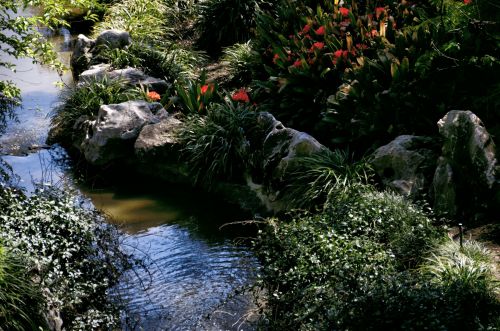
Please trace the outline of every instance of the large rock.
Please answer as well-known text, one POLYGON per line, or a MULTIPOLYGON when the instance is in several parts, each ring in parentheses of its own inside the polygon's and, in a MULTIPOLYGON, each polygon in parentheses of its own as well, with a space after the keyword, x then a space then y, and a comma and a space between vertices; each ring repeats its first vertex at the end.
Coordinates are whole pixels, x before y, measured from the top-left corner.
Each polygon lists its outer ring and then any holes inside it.
POLYGON ((178 140, 176 136, 176 133, 182 125, 182 122, 173 116, 168 116, 157 123, 146 125, 141 131, 135 143, 134 147, 136 155, 140 158, 153 157, 169 157, 171 153, 170 152, 177 149, 178 144, 178 140))
POLYGON ((421 194, 426 192, 430 185, 438 156, 436 150, 436 144, 433 139, 426 137, 407 135, 399 136, 388 144, 381 147, 376 150, 371 157, 370 162, 378 176, 380 177, 384 185, 401 194, 412 198, 416 198, 421 194))
POLYGON ((143 86, 152 91, 155 91, 161 94, 165 93, 170 86, 171 85, 164 80, 149 76, 140 70, 135 68, 128 68, 116 70, 111 70, 111 66, 108 64, 101 64, 92 66, 87 70, 81 73, 80 78, 80 83, 87 82, 93 80, 99 80, 105 77, 109 79, 120 79, 132 86, 143 86))
POLYGON ((443 158, 440 162, 440 167, 436 171, 434 178, 434 206, 439 206, 440 212, 453 216, 459 211, 463 214, 476 213, 491 203, 491 198, 498 194, 497 162, 495 154, 495 145, 480 119, 470 111, 462 111, 454 110, 446 114, 438 123, 439 131, 444 139, 442 154, 443 158), (446 196, 453 191, 455 192, 455 201, 453 206, 446 196), (454 179, 451 181, 447 179, 449 171, 454 179))
POLYGON ((270 132, 263 138, 261 157, 262 160, 261 171, 263 175, 262 184, 253 178, 248 182, 258 194, 262 201, 262 204, 270 209, 277 211, 288 208, 280 202, 283 188, 286 184, 287 169, 291 168, 297 162, 298 158, 309 156, 322 151, 326 148, 310 135, 293 129, 284 127, 281 122, 277 121, 266 115, 263 122, 263 127, 269 127, 269 123, 273 123, 270 132))
POLYGON ((126 31, 119 30, 113 29, 109 29, 111 30, 106 30, 100 33, 96 39, 96 47, 106 47, 110 49, 123 48, 131 44, 131 39, 130 34, 126 31))
POLYGON ((77 38, 74 45, 73 50, 70 61, 71 67, 73 74, 74 78, 77 78, 80 73, 88 69, 92 59, 92 50, 95 45, 95 40, 88 38, 84 35, 80 34, 77 38))
POLYGON ((134 155, 133 147, 136 139, 144 126, 158 121, 158 114, 163 109, 161 105, 157 103, 148 103, 144 101, 129 101, 119 104, 104 105, 100 107, 97 118, 90 126, 86 136, 82 143, 81 148, 87 161, 95 165, 103 165, 115 160, 134 155))

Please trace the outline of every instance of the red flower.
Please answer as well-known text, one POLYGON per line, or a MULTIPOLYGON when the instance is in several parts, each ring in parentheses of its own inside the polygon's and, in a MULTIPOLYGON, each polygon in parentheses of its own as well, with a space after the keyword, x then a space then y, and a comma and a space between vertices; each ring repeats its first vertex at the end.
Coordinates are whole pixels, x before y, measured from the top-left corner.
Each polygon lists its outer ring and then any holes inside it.
POLYGON ((280 58, 281 57, 277 54, 274 54, 273 61, 274 64, 278 63, 277 62, 280 58))
POLYGON ((316 31, 315 29, 315 34, 319 36, 326 34, 325 33, 325 28, 324 26, 320 26, 316 31))
MULTIPOLYGON (((385 7, 376 7, 375 9, 375 13, 377 20, 383 12, 384 14, 385 12, 385 7)), ((467 0, 463 0, 465 1, 467 0)))
POLYGON ((147 93, 147 97, 151 100, 153 101, 157 101, 161 99, 160 93, 159 95, 158 93, 154 91, 151 91, 147 93))
POLYGON ((336 51, 333 54, 334 59, 333 60, 333 64, 335 64, 337 63, 339 58, 342 58, 347 59, 348 55, 349 52, 346 50, 342 50, 340 49, 336 51))
POLYGON ((236 92, 232 95, 232 99, 233 101, 244 102, 246 103, 250 101, 249 95, 248 94, 244 88, 242 88, 236 92))
POLYGON ((201 95, 204 95, 210 88, 210 92, 213 92, 214 88, 214 85, 212 84, 208 84, 201 86, 201 95))
POLYGON ((320 50, 323 49, 325 44, 322 42, 315 42, 311 47, 310 51, 312 52, 313 51, 316 49, 320 50))
POLYGON ((471 4, 472 2, 472 0, 463 0, 463 3, 467 5, 471 4))
POLYGON ((339 11, 343 17, 347 17, 349 14, 349 9, 347 8, 341 7, 339 10, 339 11))
POLYGON ((296 60, 293 64, 294 67, 298 68, 302 67, 302 63, 300 59, 296 60))
POLYGON ((306 24, 303 28, 301 32, 303 34, 307 34, 309 31, 311 27, 309 24, 306 24))

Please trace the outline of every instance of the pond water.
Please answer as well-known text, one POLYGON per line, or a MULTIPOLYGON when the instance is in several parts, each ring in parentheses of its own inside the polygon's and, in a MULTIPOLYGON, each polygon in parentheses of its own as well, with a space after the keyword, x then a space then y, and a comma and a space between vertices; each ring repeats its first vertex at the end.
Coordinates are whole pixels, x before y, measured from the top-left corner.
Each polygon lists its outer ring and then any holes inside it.
MULTIPOLYGON (((15 82, 22 90, 23 104, 15 110, 19 121, 9 121, 7 131, 0 137, 0 157, 10 165, 18 178, 18 183, 29 192, 34 190, 34 183, 49 183, 71 187, 108 216, 109 222, 119 225, 122 230, 122 248, 134 257, 142 260, 142 264, 126 273, 117 288, 112 291, 114 295, 118 295, 126 307, 122 313, 124 330, 243 330, 254 329, 253 325, 242 318, 254 308, 250 294, 236 294, 250 285, 259 265, 246 245, 236 243, 235 238, 243 233, 233 227, 221 227, 224 223, 242 220, 246 217, 237 208, 227 205, 215 197, 182 186, 165 184, 154 188, 148 186, 155 180, 134 179, 134 174, 123 174, 122 178, 105 183, 78 181, 63 148, 45 146, 50 120, 50 112, 57 103, 60 90, 54 83, 72 84, 71 73, 60 76, 57 72, 33 63, 27 59, 11 59, 17 66, 16 74, 0 68, 0 75, 15 82)), ((63 29, 59 34, 50 37, 64 62, 68 64, 72 37, 69 31, 63 29)))

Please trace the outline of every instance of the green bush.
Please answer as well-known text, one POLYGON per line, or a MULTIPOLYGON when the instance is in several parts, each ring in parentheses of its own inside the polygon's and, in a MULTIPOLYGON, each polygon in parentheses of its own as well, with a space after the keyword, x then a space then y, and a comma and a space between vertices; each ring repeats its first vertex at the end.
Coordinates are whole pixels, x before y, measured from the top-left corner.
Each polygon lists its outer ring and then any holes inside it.
POLYGON ((206 51, 212 55, 218 55, 223 48, 234 44, 248 41, 252 36, 252 30, 255 26, 255 16, 259 7, 268 5, 266 0, 208 0, 200 3, 198 17, 195 23, 195 28, 199 34, 197 42, 199 48, 206 51))
POLYGON ((373 284, 383 284, 386 279, 406 269, 418 266, 424 259, 428 251, 442 236, 431 224, 430 220, 421 209, 406 201, 400 196, 385 192, 377 192, 369 187, 361 185, 353 185, 345 190, 336 190, 331 193, 325 210, 317 214, 305 213, 291 216, 291 220, 271 220, 267 228, 260 235, 256 245, 258 255, 263 264, 263 286, 269 290, 269 307, 267 323, 270 329, 295 329, 306 330, 349 329, 353 322, 352 312, 359 302, 370 296, 373 284))
POLYGON ((174 11, 173 0, 169 3, 166 1, 128 0, 118 2, 114 3, 105 16, 103 20, 94 26, 94 35, 98 35, 101 32, 107 29, 115 29, 127 31, 130 33, 132 39, 139 42, 153 43, 160 43, 172 36, 174 28, 166 27, 165 23, 173 15, 169 15, 174 11))
POLYGON ((249 143, 246 137, 246 131, 256 122, 256 113, 247 104, 237 103, 228 100, 223 103, 215 103, 208 107, 206 116, 193 115, 187 118, 184 127, 179 131, 178 136, 182 147, 181 156, 193 175, 193 181, 210 184, 217 180, 232 180, 241 181, 248 166, 249 158, 249 143))
MULTIPOLYGON (((69 194, 53 188, 42 188, 27 198, 22 192, 2 186, 0 190, 0 239, 12 252, 26 257, 28 265, 34 266, 33 277, 42 288, 47 289, 43 293, 47 306, 60 311, 65 327, 70 330, 85 330, 91 325, 95 328, 107 329, 118 326, 119 321, 118 310, 115 304, 110 301, 107 293, 110 288, 116 284, 119 277, 128 264, 128 258, 119 250, 118 235, 115 229, 106 224, 97 211, 83 208, 83 203, 69 194)), ((37 309, 35 305, 22 308, 37 309)), ((36 295, 32 301, 36 304, 36 295)))
POLYGON ((118 69, 129 67, 135 67, 154 77, 164 79, 168 82, 173 82, 177 80, 192 79, 197 75, 195 73, 200 64, 206 63, 206 56, 200 52, 185 49, 174 43, 170 43, 162 45, 152 46, 144 43, 134 42, 129 47, 122 49, 116 49, 102 48, 92 60, 93 64, 105 63, 109 63, 113 68, 118 69))
POLYGON ((41 290, 30 277, 31 273, 26 260, 15 254, 4 247, 0 245, 0 323, 2 330, 37 330, 39 326, 46 330, 47 327, 43 317, 43 313, 45 308, 45 302, 41 290))
POLYGON ((140 89, 133 88, 119 79, 109 79, 105 77, 100 79, 93 79, 79 84, 73 87, 68 87, 61 95, 61 105, 53 109, 51 120, 51 131, 49 140, 51 143, 58 142, 66 146, 71 146, 74 140, 74 126, 78 119, 83 116, 87 116, 91 119, 96 116, 101 105, 114 104, 136 99, 143 99, 144 95, 140 89))
POLYGON ((207 108, 210 107, 211 103, 220 102, 220 97, 217 90, 218 88, 217 84, 206 82, 206 74, 203 72, 200 77, 196 80, 187 79, 176 83, 176 89, 179 100, 178 107, 184 114, 193 115, 201 115, 207 113, 207 108))

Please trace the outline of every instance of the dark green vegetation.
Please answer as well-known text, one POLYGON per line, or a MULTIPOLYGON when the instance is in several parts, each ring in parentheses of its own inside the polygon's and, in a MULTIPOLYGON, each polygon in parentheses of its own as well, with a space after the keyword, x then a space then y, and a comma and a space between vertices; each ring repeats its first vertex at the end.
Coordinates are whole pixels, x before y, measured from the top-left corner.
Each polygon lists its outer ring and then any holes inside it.
POLYGON ((500 73, 498 7, 492 1, 471 1, 466 3, 454 0, 409 2, 379 2, 375 5, 356 1, 347 1, 341 8, 330 1, 298 1, 284 0, 279 2, 274 11, 260 13, 257 18, 257 32, 254 41, 267 74, 255 84, 257 93, 264 106, 286 124, 311 133, 327 145, 362 150, 378 146, 400 134, 435 134, 435 122, 451 109, 469 109, 478 115, 496 133, 498 129, 499 87, 496 77, 500 73))
POLYGON ((124 102, 130 100, 147 99, 145 93, 137 88, 132 88, 119 79, 108 79, 106 77, 99 79, 91 79, 75 87, 69 87, 64 90, 61 96, 62 104, 54 109, 52 117, 52 126, 55 131, 51 134, 62 144, 69 147, 74 140, 79 139, 74 136, 75 131, 73 127, 77 121, 82 116, 88 116, 88 118, 97 116, 100 106, 104 104, 111 104, 124 102))
POLYGON ((333 191, 323 211, 316 214, 293 214, 284 220, 272 219, 257 241, 257 251, 263 263, 263 284, 269 291, 269 309, 263 328, 285 330, 397 330, 478 330, 495 329, 500 326, 499 314, 500 304, 495 296, 498 286, 492 273, 490 257, 479 244, 467 243, 463 248, 446 238, 422 209, 391 193, 375 191, 369 187, 356 185, 342 190, 333 191))
POLYGON ((30 280, 30 268, 27 260, 1 246, 0 249, 0 324, 4 330, 23 330, 36 329, 40 326, 45 326, 45 322, 42 315, 45 303, 40 289, 30 280))
MULTIPOLYGON (((328 147, 343 150, 323 151, 307 158, 298 158, 285 172, 282 197, 290 210, 289 214, 269 219, 256 240, 256 248, 263 265, 261 284, 269 293, 261 327, 276 330, 395 330, 492 330, 500 328, 498 290, 488 252, 474 242, 466 242, 462 248, 445 236, 445 220, 435 219, 431 211, 392 193, 380 192, 370 184, 370 170, 359 157, 400 134, 422 134, 435 136, 437 120, 451 109, 470 109, 478 115, 497 139, 499 131, 499 7, 491 1, 465 0, 379 2, 347 1, 341 6, 332 1, 312 0, 281 0, 269 5, 263 1, 209 0, 195 4, 191 2, 125 0, 115 4, 94 31, 112 28, 129 30, 134 41, 130 47, 119 50, 102 49, 94 61, 111 63, 114 68, 134 66, 172 83, 172 88, 161 96, 161 103, 184 122, 177 134, 182 146, 180 157, 190 171, 194 182, 209 186, 221 180, 243 183, 246 175, 265 161, 258 152, 263 142, 255 139, 257 130, 268 130, 257 125, 262 111, 269 111, 286 125, 311 133, 328 147), (198 70, 208 59, 204 52, 216 59, 223 48, 231 77, 224 90, 198 70)), ((135 89, 108 82, 92 82, 69 92, 53 121, 68 143, 75 138, 63 133, 70 131, 81 115, 94 116, 100 104, 145 96, 135 89)), ((257 174, 264 183, 267 174, 257 174)))

